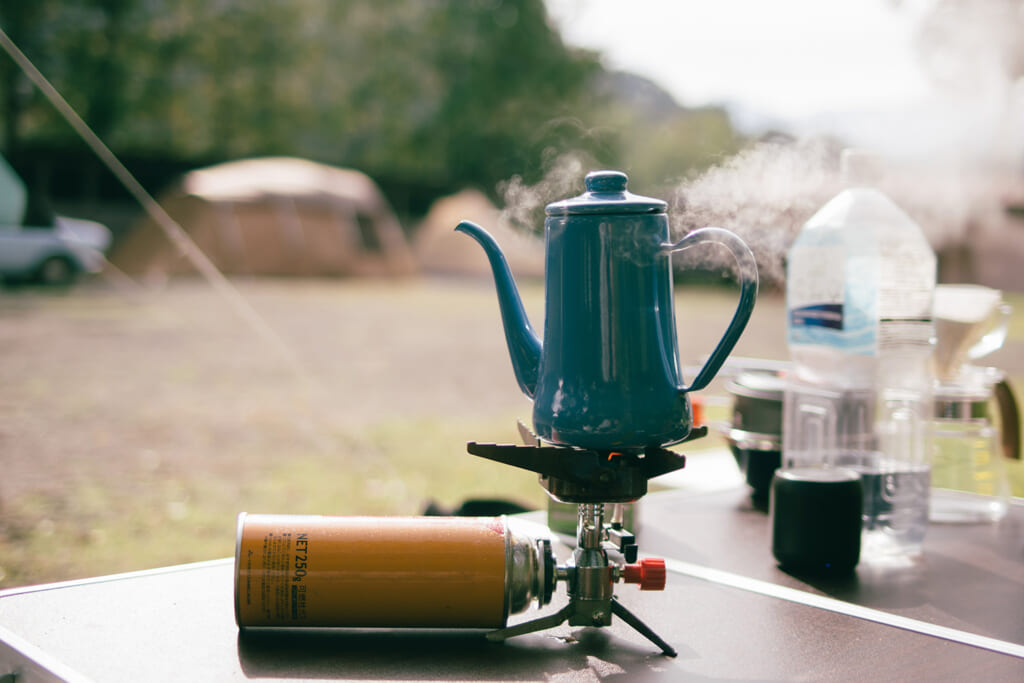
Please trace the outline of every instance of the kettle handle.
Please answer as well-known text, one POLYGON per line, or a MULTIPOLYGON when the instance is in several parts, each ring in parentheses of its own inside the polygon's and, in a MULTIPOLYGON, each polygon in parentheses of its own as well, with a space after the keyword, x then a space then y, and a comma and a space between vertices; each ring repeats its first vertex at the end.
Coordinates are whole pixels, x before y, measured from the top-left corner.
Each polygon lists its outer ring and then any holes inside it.
POLYGON ((755 259, 751 250, 741 239, 731 232, 718 227, 706 227, 691 232, 676 243, 664 243, 661 248, 668 253, 678 252, 705 243, 719 244, 729 250, 737 263, 740 285, 740 295, 739 302, 732 319, 723 336, 691 384, 680 389, 683 393, 702 389, 713 379, 735 345, 743 331, 753 310, 758 290, 758 273, 755 259))

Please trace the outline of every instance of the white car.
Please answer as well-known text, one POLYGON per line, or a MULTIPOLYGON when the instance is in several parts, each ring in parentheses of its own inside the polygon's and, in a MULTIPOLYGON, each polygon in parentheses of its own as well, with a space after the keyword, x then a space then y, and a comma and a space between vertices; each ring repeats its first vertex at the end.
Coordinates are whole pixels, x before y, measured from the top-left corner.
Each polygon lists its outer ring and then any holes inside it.
POLYGON ((21 282, 35 282, 54 285, 69 285, 78 274, 99 272, 105 264, 104 254, 111 244, 112 236, 109 229, 96 222, 54 215, 49 208, 38 202, 33 203, 25 184, 15 170, 0 155, 0 280, 8 283, 21 282))
POLYGON ((108 228, 96 222, 60 216, 56 216, 52 226, 0 225, 0 277, 6 282, 33 282, 50 285, 69 285, 80 273, 98 273, 105 264, 105 253, 111 242, 111 234, 108 228))

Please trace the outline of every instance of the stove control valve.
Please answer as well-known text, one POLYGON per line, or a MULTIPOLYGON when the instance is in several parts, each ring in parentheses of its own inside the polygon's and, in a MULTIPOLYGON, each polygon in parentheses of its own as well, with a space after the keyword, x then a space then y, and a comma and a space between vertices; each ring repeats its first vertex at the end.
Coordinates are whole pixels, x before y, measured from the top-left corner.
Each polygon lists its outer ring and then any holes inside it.
POLYGON ((638 583, 641 590, 665 590, 667 572, 664 560, 659 558, 644 558, 639 563, 625 565, 622 570, 622 578, 625 583, 638 583))

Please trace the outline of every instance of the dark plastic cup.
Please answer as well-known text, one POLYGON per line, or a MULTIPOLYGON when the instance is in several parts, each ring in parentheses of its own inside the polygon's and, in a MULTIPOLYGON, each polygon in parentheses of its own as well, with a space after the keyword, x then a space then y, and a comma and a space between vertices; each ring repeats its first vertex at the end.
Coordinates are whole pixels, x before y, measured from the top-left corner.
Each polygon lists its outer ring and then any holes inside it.
POLYGON ((860 473, 844 468, 821 467, 783 469, 777 470, 773 478, 770 511, 772 527, 772 551, 781 568, 790 572, 825 575, 850 574, 859 562, 862 524, 863 490, 860 473))

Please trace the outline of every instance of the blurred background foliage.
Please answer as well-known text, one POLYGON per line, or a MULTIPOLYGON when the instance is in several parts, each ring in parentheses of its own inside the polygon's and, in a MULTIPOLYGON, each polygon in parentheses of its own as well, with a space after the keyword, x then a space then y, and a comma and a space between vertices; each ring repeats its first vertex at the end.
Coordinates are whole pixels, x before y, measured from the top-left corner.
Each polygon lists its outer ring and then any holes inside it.
MULTIPOLYGON (((654 84, 640 77, 606 71, 596 53, 566 47, 540 0, 480 0, 461 2, 410 0, 369 3, 344 0, 35 0, 0 4, 0 25, 126 165, 154 191, 188 168, 246 156, 292 155, 365 171, 385 189, 402 187, 414 206, 398 198, 399 213, 414 212, 435 196, 473 185, 497 199, 497 184, 514 177, 534 183, 565 153, 581 154, 598 165, 626 169, 639 188, 680 178, 734 153, 742 143, 723 108, 686 109, 654 84)), ((46 181, 53 171, 38 171, 42 158, 57 166, 78 150, 83 164, 91 162, 72 131, 6 57, 0 61, 4 153, 26 178, 46 181)), ((71 192, 49 179, 51 193, 71 192)))

